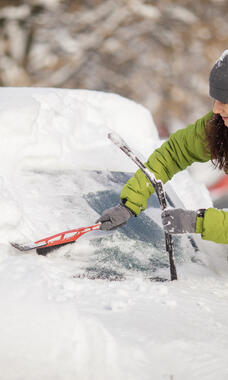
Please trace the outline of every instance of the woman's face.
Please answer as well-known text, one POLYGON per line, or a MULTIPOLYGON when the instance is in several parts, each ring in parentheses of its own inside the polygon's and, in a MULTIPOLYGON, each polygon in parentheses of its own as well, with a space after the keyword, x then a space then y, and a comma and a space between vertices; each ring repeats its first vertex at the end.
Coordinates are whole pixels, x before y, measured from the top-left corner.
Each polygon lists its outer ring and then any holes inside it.
POLYGON ((213 111, 216 114, 220 114, 224 122, 225 126, 227 126, 228 128, 228 104, 223 103, 217 100, 214 100, 213 111))

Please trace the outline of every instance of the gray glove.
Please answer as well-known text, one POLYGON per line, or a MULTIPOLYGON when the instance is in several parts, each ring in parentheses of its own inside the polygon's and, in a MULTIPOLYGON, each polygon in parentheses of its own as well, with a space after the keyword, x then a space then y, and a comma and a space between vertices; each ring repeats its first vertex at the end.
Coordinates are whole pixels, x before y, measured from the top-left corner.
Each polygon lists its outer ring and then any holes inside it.
POLYGON ((101 216, 96 222, 97 223, 101 222, 100 230, 112 230, 117 228, 125 224, 132 215, 135 215, 127 207, 122 204, 119 204, 116 206, 108 209, 103 212, 101 216))
POLYGON ((173 208, 175 209, 167 209, 163 211, 161 215, 164 228, 165 232, 169 233, 170 234, 174 234, 195 233, 196 231, 196 220, 198 215, 199 215, 197 211, 186 210, 178 208, 177 209, 173 208))

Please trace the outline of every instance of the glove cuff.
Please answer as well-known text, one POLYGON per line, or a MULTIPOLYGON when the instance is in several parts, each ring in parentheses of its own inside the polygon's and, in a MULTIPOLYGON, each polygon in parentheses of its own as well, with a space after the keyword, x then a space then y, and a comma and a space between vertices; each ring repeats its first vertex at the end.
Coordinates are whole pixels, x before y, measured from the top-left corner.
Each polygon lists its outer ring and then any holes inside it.
POLYGON ((130 209, 130 208, 125 205, 126 201, 126 199, 120 199, 120 204, 123 208, 124 206, 126 210, 127 208, 128 213, 129 212, 131 216, 135 216, 136 217, 137 216, 135 212, 130 209))
POLYGON ((197 211, 196 224, 196 228, 195 232, 198 233, 202 233, 203 231, 203 226, 204 216, 206 209, 200 209, 197 211))

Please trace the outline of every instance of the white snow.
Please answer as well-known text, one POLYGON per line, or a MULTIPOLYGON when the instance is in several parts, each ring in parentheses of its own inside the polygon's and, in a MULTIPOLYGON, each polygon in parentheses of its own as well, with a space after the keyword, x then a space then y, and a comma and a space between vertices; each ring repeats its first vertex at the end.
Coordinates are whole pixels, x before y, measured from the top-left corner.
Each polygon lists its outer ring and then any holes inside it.
MULTIPOLYGON (((95 181, 88 170, 107 171, 107 181, 110 170, 123 171, 135 171, 136 167, 107 137, 108 132, 117 132, 134 149, 147 157, 160 143, 155 126, 148 110, 133 102, 116 95, 90 91, 26 88, 1 88, 0 93, 0 260, 0 367, 2 380, 59 380, 122 380, 184 380, 226 380, 228 376, 227 360, 228 348, 228 287, 226 247, 207 243, 202 244, 204 251, 186 259, 185 251, 177 266, 179 280, 174 282, 151 282, 144 276, 143 272, 129 271, 125 281, 92 280, 83 276, 84 263, 96 262, 97 252, 86 236, 71 246, 66 246, 45 257, 33 253, 21 254, 8 244, 10 240, 21 241, 35 240, 68 229, 93 224, 99 215, 92 207, 89 213, 87 200, 80 196, 80 192, 108 191, 110 185, 95 181)), ((169 186, 177 185, 184 204, 194 208, 211 206, 211 201, 205 188, 192 180, 187 172, 178 175, 169 186)), ((121 233, 117 232, 99 244, 113 254, 111 250, 120 244, 126 247, 126 252, 142 262, 149 263, 150 258, 142 242, 131 243, 127 240, 121 240, 121 233)), ((167 273, 168 269, 164 267, 160 273, 167 273)), ((158 256, 163 254, 156 247, 158 256)), ((122 186, 116 184, 119 192, 122 186)))

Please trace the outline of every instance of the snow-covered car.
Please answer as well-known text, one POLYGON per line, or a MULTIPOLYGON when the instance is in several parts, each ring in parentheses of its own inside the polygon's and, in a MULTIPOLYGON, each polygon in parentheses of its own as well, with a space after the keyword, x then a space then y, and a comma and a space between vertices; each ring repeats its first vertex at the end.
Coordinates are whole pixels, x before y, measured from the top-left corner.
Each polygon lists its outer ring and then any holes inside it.
MULTIPOLYGON (((0 365, 4 380, 75 379, 95 380, 179 379, 225 379, 227 374, 227 259, 225 246, 203 241, 199 236, 177 236, 174 240, 175 260, 179 281, 160 281, 170 279, 168 257, 166 251, 158 201, 155 195, 151 197, 146 211, 136 218, 132 217, 126 225, 111 233, 99 231, 89 232, 72 244, 67 244, 45 256, 30 251, 23 254, 11 246, 10 242, 26 243, 70 229, 94 224, 104 209, 116 205, 123 185, 137 168, 106 136, 111 131, 118 133, 136 151, 146 157, 161 144, 150 112, 142 106, 117 95, 91 91, 29 88, 0 88, 0 95, 0 274, 0 365)), ((205 186, 198 184, 186 171, 178 174, 166 187, 169 206, 179 206, 194 209, 211 206, 212 202, 205 186)))

